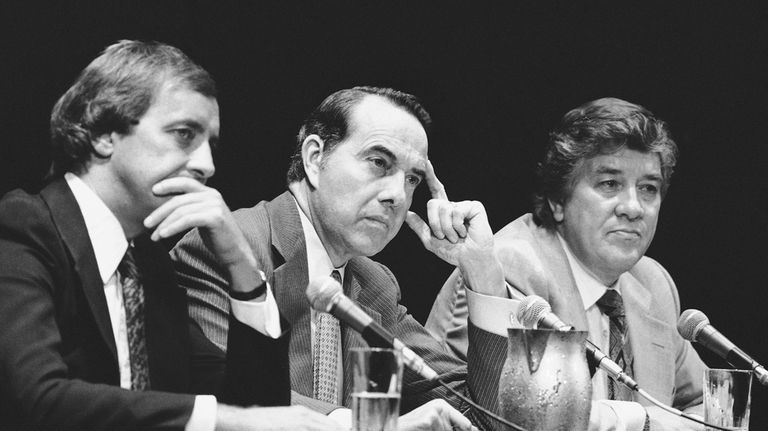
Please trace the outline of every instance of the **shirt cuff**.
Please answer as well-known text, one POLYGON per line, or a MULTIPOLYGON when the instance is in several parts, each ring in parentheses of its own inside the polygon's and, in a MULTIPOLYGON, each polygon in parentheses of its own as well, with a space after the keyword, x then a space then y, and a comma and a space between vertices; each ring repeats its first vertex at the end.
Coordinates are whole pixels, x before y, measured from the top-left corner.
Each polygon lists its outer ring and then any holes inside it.
POLYGON ((237 320, 266 335, 272 338, 277 338, 282 334, 278 307, 270 286, 267 286, 266 297, 264 301, 258 302, 254 300, 250 301, 241 301, 230 298, 233 314, 237 320))
POLYGON ((618 431, 644 431, 646 416, 646 410, 642 405, 636 402, 611 400, 600 400, 594 402, 608 408, 614 413, 616 421, 615 429, 618 431))
POLYGON ((485 295, 475 292, 469 288, 466 289, 469 314, 469 318, 476 327, 485 331, 505 337, 507 337, 507 329, 511 327, 523 328, 515 318, 520 301, 517 300, 485 295))
POLYGON ((191 415, 185 427, 185 431, 214 431, 216 423, 217 407, 217 400, 215 396, 211 395, 196 395, 195 401, 191 415))
POLYGON ((352 425, 351 414, 351 410, 347 408, 339 408, 330 412, 327 416, 331 419, 337 422, 342 428, 346 430, 350 430, 352 425))

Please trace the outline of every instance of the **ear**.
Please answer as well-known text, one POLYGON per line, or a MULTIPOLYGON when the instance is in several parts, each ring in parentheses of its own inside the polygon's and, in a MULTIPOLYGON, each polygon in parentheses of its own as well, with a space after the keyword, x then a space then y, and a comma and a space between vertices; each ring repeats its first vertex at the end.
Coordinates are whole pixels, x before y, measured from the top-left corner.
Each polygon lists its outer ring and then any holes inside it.
POLYGON ((564 212, 562 203, 556 202, 550 199, 547 199, 547 202, 552 212, 554 220, 558 223, 561 223, 564 219, 564 212))
POLYGON ((319 173, 321 169, 322 159, 324 155, 324 142, 317 134, 313 134, 306 137, 302 144, 302 156, 303 166, 309 183, 315 188, 318 186, 319 178, 319 173))
POLYGON ((113 153, 114 149, 113 134, 102 134, 92 141, 93 150, 96 156, 103 159, 107 159, 111 157, 113 153))

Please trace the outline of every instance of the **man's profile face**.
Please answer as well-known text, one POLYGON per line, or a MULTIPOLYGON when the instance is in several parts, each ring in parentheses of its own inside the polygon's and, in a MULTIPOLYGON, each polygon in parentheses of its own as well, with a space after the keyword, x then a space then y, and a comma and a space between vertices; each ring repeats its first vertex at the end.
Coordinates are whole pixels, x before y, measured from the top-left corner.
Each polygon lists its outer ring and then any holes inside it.
POLYGON ((563 204, 553 204, 553 210, 558 230, 578 259, 589 271, 605 284, 612 284, 620 274, 630 269, 644 255, 654 235, 661 203, 660 193, 662 182, 659 154, 645 153, 623 148, 611 154, 598 156, 585 160, 575 170, 571 194, 563 204))
POLYGON ((315 191, 310 198, 312 216, 319 235, 330 255, 346 259, 356 256, 370 256, 379 252, 398 232, 410 207, 415 188, 422 181, 427 158, 427 136, 425 130, 414 116, 381 97, 371 95, 364 98, 352 108, 348 136, 329 153, 323 153, 315 191))
POLYGON ((109 166, 115 179, 115 193, 126 206, 122 209, 141 220, 167 200, 169 196, 155 196, 152 191, 152 186, 164 179, 175 177, 192 177, 204 183, 215 172, 210 147, 217 141, 219 133, 219 113, 217 101, 183 86, 165 84, 157 93, 152 104, 136 125, 131 127, 127 134, 112 133, 110 137, 114 146, 114 151, 109 161, 109 166))

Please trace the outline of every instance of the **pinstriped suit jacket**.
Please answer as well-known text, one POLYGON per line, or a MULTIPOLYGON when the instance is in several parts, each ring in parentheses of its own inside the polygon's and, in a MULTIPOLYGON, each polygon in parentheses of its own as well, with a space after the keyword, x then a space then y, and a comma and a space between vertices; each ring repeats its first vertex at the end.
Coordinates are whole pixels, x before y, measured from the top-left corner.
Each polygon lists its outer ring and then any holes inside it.
MULTIPOLYGON (((292 325, 290 348, 291 384, 295 403, 303 404, 322 412, 327 413, 338 407, 312 399, 313 389, 310 329, 310 308, 305 292, 308 281, 306 247, 298 211, 290 192, 285 192, 272 201, 259 203, 255 207, 234 211, 235 217, 255 253, 258 263, 268 276, 281 313, 292 325)), ((474 366, 478 371, 467 381, 467 364, 450 353, 439 343, 399 304, 400 292, 396 279, 386 266, 364 257, 350 259, 345 270, 344 289, 353 300, 374 319, 409 346, 440 374, 441 379, 460 391, 474 393, 485 389, 488 380, 498 380, 498 374, 489 376, 484 371, 484 365, 479 363, 474 366)), ((197 232, 193 231, 182 239, 172 252, 181 285, 188 290, 190 314, 214 343, 225 349, 229 303, 226 299, 227 282, 201 240, 197 232)), ((401 408, 405 413, 431 399, 444 398, 463 413, 468 408, 460 400, 432 382, 426 381, 408 369, 404 372, 401 408)), ((352 347, 368 346, 363 337, 342 323, 343 355, 352 347)), ((344 404, 349 406, 351 374, 350 361, 344 360, 344 404)), ((505 340, 498 348, 505 352, 506 344, 505 340)), ((481 331, 480 337, 490 335, 481 331)))
MULTIPOLYGON (((667 272, 657 261, 644 256, 629 272, 626 286, 622 289, 635 367, 634 376, 639 385, 663 403, 682 409, 698 409, 701 403, 703 370, 705 366, 689 342, 685 341, 677 333, 676 324, 680 311, 680 302, 676 286, 667 272)), ((514 221, 495 234, 496 251, 503 265, 507 282, 525 294, 536 294, 548 301, 557 316, 581 330, 588 330, 585 310, 565 253, 557 237, 533 222, 531 215, 527 214, 514 221)), ((467 334, 467 309, 465 292, 457 281, 458 275, 455 271, 446 282, 434 304, 425 327, 436 337, 444 341, 461 357, 467 348, 467 339, 471 340, 472 334, 467 334)), ((636 396, 636 401, 648 405, 647 401, 636 396)))

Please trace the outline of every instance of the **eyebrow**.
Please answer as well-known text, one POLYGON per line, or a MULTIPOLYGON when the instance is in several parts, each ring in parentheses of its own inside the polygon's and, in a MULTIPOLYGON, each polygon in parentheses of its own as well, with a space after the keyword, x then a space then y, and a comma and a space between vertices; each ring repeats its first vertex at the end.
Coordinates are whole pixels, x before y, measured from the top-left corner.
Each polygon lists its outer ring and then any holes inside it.
MULTIPOLYGON (((377 144, 370 147, 366 150, 373 152, 378 152, 382 153, 391 159, 395 165, 398 159, 395 153, 394 153, 388 148, 382 145, 377 144)), ((426 177, 426 172, 422 169, 416 168, 412 168, 412 172, 421 177, 422 179, 426 177)))
MULTIPOLYGON (((595 170, 595 174, 600 175, 605 175, 603 174, 612 175, 619 175, 623 173, 623 171, 619 169, 613 168, 606 166, 600 166, 595 170)), ((654 173, 647 174, 640 177, 643 179, 662 182, 664 178, 660 174, 654 173)))

